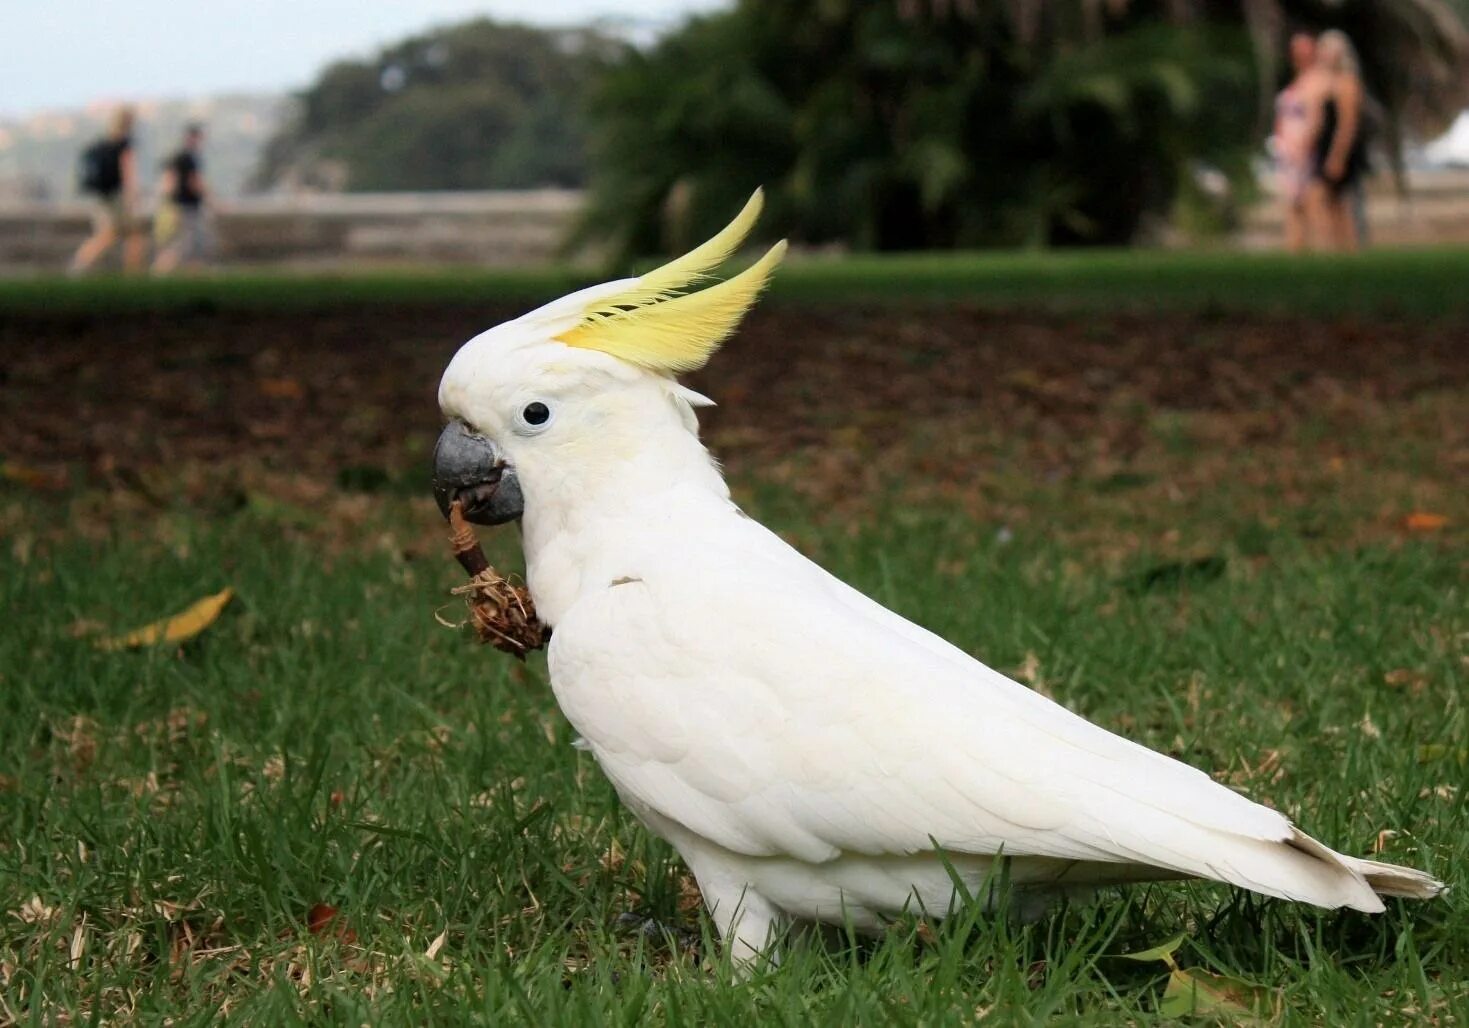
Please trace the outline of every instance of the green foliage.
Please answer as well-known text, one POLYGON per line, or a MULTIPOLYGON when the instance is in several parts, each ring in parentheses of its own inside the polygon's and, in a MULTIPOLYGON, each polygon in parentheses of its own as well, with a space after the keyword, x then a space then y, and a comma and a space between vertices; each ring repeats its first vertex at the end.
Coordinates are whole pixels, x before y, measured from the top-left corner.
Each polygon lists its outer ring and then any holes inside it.
POLYGON ((772 225, 802 242, 884 250, 974 246, 1128 243, 1167 214, 1195 169, 1208 166, 1243 184, 1260 139, 1279 54, 1277 41, 1288 24, 1319 27, 1346 22, 1365 46, 1367 78, 1389 110, 1448 104, 1444 71, 1463 48, 1462 27, 1440 0, 1371 0, 1345 5, 1302 0, 1264 4, 1019 2, 980 0, 958 3, 741 0, 733 10, 694 21, 647 52, 631 54, 600 80, 592 103, 593 200, 582 235, 609 240, 623 256, 676 249, 711 231, 756 183, 772 188, 772 225))
POLYGON ((1167 210, 1185 160, 1203 158, 1242 167, 1236 145, 1251 121, 1249 46, 1242 31, 1207 26, 1175 26, 1141 16, 1081 47, 1055 37, 1026 42, 1000 4, 978 4, 974 18, 907 17, 896 3, 816 5, 746 0, 732 12, 697 21, 646 54, 631 57, 607 75, 597 93, 592 121, 596 174, 588 232, 614 237, 626 253, 668 248, 701 234, 757 182, 774 187, 774 223, 806 243, 837 241, 882 250, 1005 244, 1120 243, 1132 239, 1148 212, 1167 210))
POLYGON ((555 31, 477 20, 406 40, 366 60, 333 63, 299 98, 295 117, 267 148, 257 178, 262 185, 291 181, 317 181, 354 190, 521 188, 579 185, 585 172, 580 109, 587 83, 617 46, 591 30, 555 31))

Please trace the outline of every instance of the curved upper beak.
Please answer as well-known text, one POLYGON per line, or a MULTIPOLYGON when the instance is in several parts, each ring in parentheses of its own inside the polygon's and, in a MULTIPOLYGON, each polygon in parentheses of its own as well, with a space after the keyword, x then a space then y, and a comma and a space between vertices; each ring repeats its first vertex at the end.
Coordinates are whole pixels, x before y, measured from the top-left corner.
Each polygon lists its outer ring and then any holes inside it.
POLYGON ((472 431, 459 420, 449 422, 441 434, 434 450, 433 490, 438 506, 447 519, 453 501, 461 501, 466 519, 476 524, 495 525, 518 519, 523 514, 523 499, 515 472, 491 440, 472 431))

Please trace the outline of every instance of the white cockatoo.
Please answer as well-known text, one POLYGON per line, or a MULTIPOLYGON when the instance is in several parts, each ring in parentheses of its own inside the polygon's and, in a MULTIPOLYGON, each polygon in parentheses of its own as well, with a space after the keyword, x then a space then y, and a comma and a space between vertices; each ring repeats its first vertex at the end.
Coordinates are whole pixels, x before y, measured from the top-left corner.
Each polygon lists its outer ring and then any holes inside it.
POLYGON ((732 224, 693 252, 647 274, 585 289, 483 333, 460 348, 442 378, 438 399, 448 422, 435 453, 435 491, 443 508, 457 498, 479 524, 522 520, 527 583, 541 617, 553 629, 547 660, 556 700, 628 807, 684 858, 733 957, 742 962, 764 951, 773 932, 792 919, 876 929, 905 910, 947 913, 956 897, 955 874, 974 896, 1004 860, 1003 880, 1024 899, 1123 883, 1198 876, 1321 907, 1381 912, 1384 896, 1431 898, 1444 887, 1426 873, 1334 852, 1275 811, 1237 794, 1200 771, 1108 732, 999 673, 833 577, 741 511, 698 433, 694 409, 710 402, 673 378, 703 365, 753 302, 784 253, 783 242, 731 279, 691 292, 741 244, 761 209, 758 191, 732 224))

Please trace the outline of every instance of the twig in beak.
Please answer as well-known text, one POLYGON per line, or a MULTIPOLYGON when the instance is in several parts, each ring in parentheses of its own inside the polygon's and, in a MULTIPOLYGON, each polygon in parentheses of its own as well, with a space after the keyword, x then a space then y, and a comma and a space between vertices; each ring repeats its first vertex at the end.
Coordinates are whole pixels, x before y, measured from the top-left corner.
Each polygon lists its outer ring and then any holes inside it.
POLYGON ((488 563, 472 526, 464 519, 462 503, 455 499, 449 509, 450 541, 455 558, 471 577, 471 583, 453 590, 454 595, 463 595, 479 640, 523 660, 529 651, 545 647, 550 635, 549 627, 540 622, 528 590, 505 579, 488 563))

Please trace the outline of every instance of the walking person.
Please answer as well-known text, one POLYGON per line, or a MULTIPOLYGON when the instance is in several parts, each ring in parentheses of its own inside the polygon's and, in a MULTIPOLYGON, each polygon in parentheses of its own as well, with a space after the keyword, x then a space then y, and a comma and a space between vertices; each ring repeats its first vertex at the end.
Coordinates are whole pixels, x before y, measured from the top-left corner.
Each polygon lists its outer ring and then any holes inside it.
POLYGON ((181 266, 196 267, 202 264, 208 245, 208 239, 205 210, 208 193, 203 177, 201 153, 204 128, 195 122, 186 127, 180 149, 166 161, 160 189, 162 202, 155 225, 155 241, 159 249, 152 269, 155 274, 167 274, 181 266))
POLYGON ((145 258, 146 240, 138 210, 139 183, 132 137, 135 121, 132 109, 125 106, 115 110, 107 135, 89 146, 82 156, 80 182, 81 189, 95 198, 93 233, 78 248, 70 265, 70 273, 75 274, 86 272, 118 239, 122 241, 124 270, 130 272, 142 271, 145 258))
POLYGON ((1271 151, 1275 160, 1278 182, 1277 188, 1284 208, 1285 245, 1290 252, 1299 252, 1305 249, 1308 239, 1306 195, 1312 176, 1313 141, 1312 134, 1322 93, 1317 84, 1323 73, 1316 67, 1317 40, 1310 33, 1297 32, 1290 38, 1289 51, 1293 74, 1291 80, 1276 98, 1274 130, 1271 139, 1271 151))
POLYGON ((1368 169, 1364 131, 1366 99, 1355 48, 1346 34, 1334 29, 1323 34, 1317 42, 1317 63, 1324 74, 1319 86, 1321 99, 1314 134, 1312 177, 1306 196, 1308 217, 1318 246, 1349 253, 1359 249, 1362 239, 1353 203, 1368 169))

